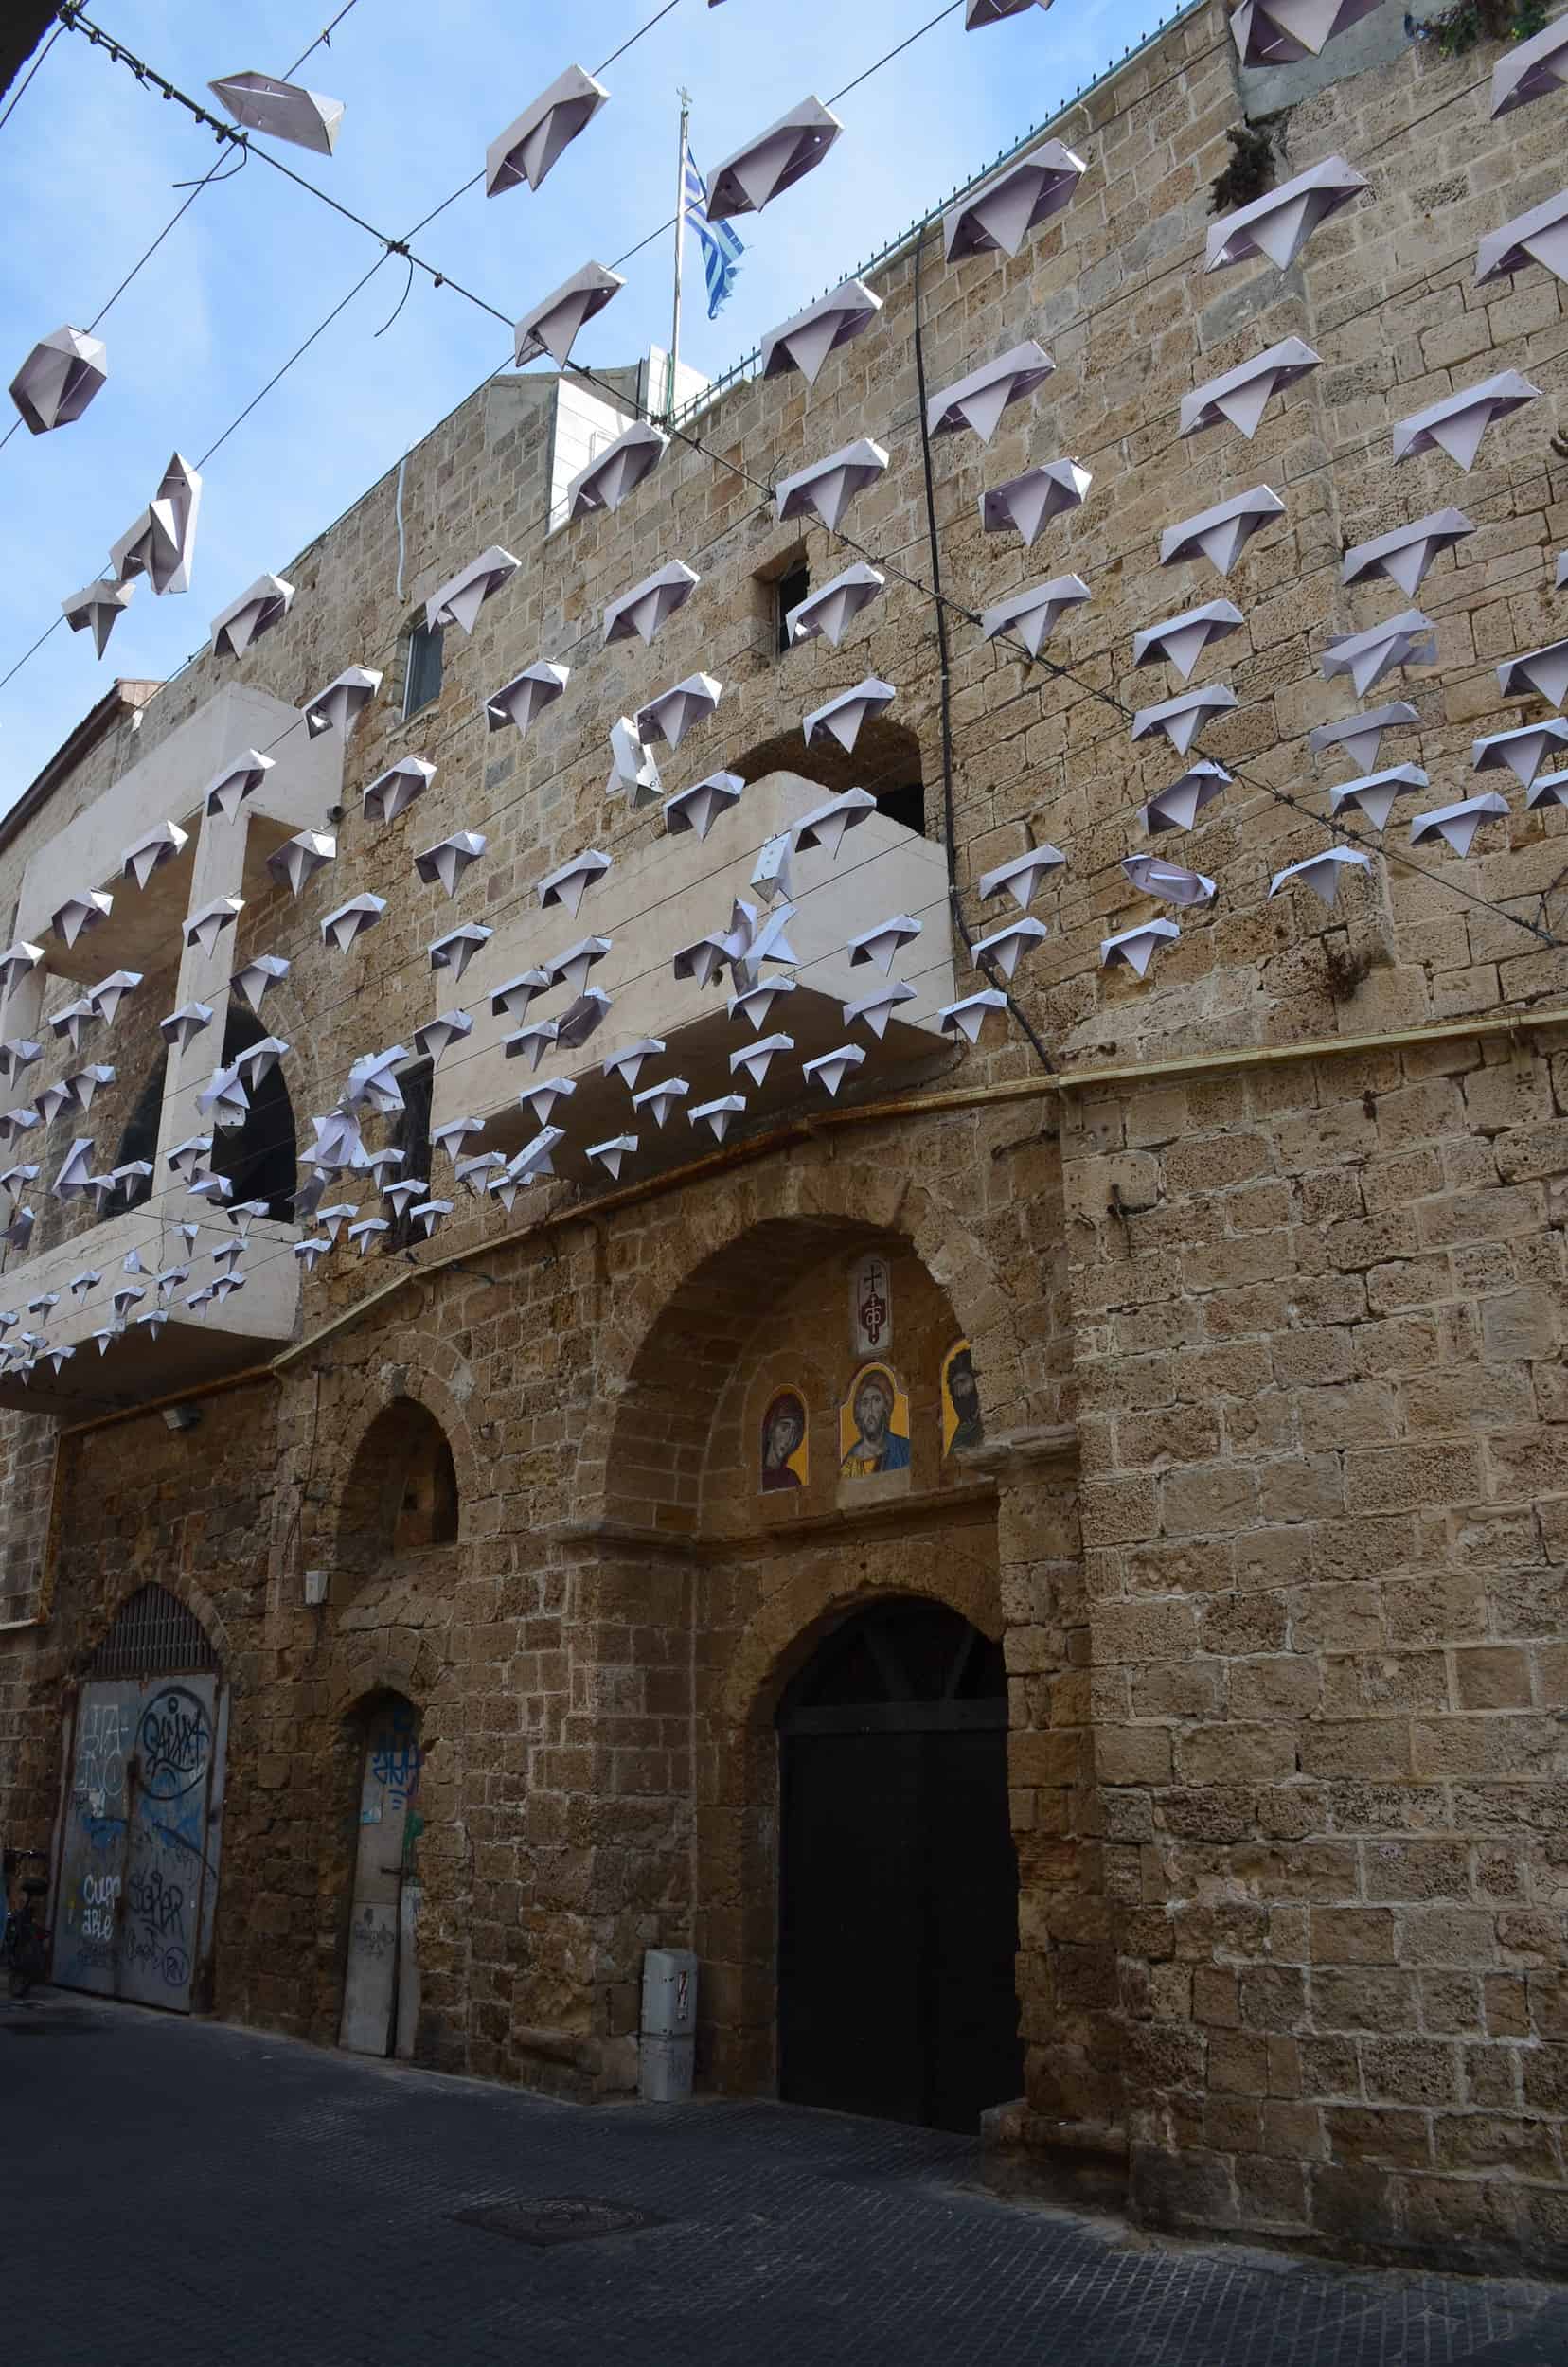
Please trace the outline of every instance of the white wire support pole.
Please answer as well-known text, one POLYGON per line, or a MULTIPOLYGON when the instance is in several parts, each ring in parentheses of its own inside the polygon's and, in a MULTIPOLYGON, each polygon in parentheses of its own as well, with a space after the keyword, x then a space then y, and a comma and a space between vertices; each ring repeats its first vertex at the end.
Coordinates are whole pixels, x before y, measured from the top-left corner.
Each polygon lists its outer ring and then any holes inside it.
POLYGON ((668 371, 668 398, 665 413, 667 421, 674 419, 680 347, 684 250, 684 234, 686 205, 686 162, 690 95, 683 85, 679 91, 681 105, 677 179, 677 207, 675 220, 674 266, 671 339, 668 371))

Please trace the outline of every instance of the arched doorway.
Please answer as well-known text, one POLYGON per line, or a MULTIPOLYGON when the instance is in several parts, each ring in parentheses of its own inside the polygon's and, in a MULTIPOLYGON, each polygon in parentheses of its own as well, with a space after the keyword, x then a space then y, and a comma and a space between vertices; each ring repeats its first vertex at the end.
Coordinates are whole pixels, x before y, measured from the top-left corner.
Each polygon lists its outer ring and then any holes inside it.
POLYGON ((92 1659, 76 1703, 59 1848, 52 1978, 59 1984, 185 2012, 207 1994, 217 1887, 226 1712, 217 1654, 198 1618, 167 1589, 151 1583, 130 1596, 92 1659))
POLYGON ((419 1713, 401 1694, 381 1693, 366 1703, 355 1724, 362 1737, 356 1848, 339 2038, 344 2048, 378 2056, 412 2054, 419 2009, 416 1938, 419 1895, 417 1875, 417 1845, 422 1824, 417 1802, 422 1759, 419 1713))
POLYGON ((781 1787, 778 2008, 779 2088, 784 2100, 972 2132, 982 2111, 1023 2091, 1023 2062, 1014 1984, 1018 1884, 1007 1787, 1007 1701, 1001 1648, 946 1605, 906 1598, 880 1602, 836 1627, 788 1687, 777 1711, 781 1787))

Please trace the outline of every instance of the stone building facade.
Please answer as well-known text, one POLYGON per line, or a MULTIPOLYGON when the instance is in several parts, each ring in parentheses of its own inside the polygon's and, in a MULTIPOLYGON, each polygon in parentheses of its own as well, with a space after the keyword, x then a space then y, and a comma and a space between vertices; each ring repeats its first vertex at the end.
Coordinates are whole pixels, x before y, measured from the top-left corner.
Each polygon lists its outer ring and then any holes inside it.
MULTIPOLYGON (((1481 237, 1554 193, 1557 101, 1489 120, 1493 55, 1408 44, 1380 12, 1333 57, 1253 84, 1213 4, 1182 16, 1047 129, 1088 160, 1074 202, 1023 245, 945 266, 935 221, 870 275, 883 310, 813 385, 740 379, 686 419, 655 474, 615 512, 551 529, 555 381, 493 382, 285 571, 289 617, 239 660, 111 699, 3 835, 9 906, 139 776, 200 796, 184 732, 279 735, 279 792, 243 859, 244 900, 215 990, 264 951, 291 962, 262 1023, 292 1046, 283 1073, 304 1148, 304 1113, 330 1108, 351 1060, 473 996, 430 974, 426 944, 460 920, 483 920, 491 985, 537 956, 537 882, 585 845, 630 867, 658 834, 658 812, 606 798, 607 730, 655 690, 702 669, 726 686, 666 787, 722 767, 797 811, 826 790, 871 787, 892 861, 946 859, 905 972, 978 985, 962 943, 994 923, 976 899, 986 869, 1047 840, 1066 853, 1012 997, 972 1050, 927 1025, 833 1099, 785 1069, 721 1146, 677 1114, 615 1181, 581 1164, 582 1133, 509 1213, 447 1186, 454 1211, 430 1244, 394 1237, 296 1278, 287 1213, 258 1222, 246 1299, 50 1379, 0 1382, 6 1620, 0 1703, 7 1837, 62 1850, 152 1758, 83 1776, 95 1686, 175 1677, 223 1727, 223 1789, 193 1844, 211 1921, 182 1994, 274 2028, 338 2037, 362 1914, 398 1957, 387 2047, 562 2092, 622 2093, 635 2082, 642 1952, 694 1948, 700 2077, 713 2086, 836 2099, 781 2068, 781 1969, 808 1878, 783 1762, 852 1729, 836 1802, 850 1836, 881 1732, 1005 1735, 1016 2081, 990 2096, 997 2139, 1090 2165, 1152 2222, 1342 2250, 1561 2269, 1568 2260, 1568 923, 1562 826, 1516 793, 1467 857, 1410 851, 1399 823, 1332 911, 1269 880, 1327 842, 1308 731, 1350 711, 1323 649, 1393 611, 1386 583, 1345 589, 1345 547, 1459 501, 1476 529, 1431 571, 1437 655, 1380 693, 1417 709, 1433 802, 1468 795, 1472 738, 1546 712, 1502 700, 1494 665, 1560 634, 1552 564, 1568 527, 1554 423, 1565 335, 1558 283, 1536 270, 1474 287, 1481 237), (1172 757, 1129 715, 1178 686, 1132 670, 1132 636, 1183 607, 1225 594, 1245 613, 1195 675, 1238 694, 1203 752, 1234 775, 1185 857, 1220 884, 1140 980, 1097 947, 1149 911, 1117 865, 1172 757), (1284 109, 1276 177, 1343 154, 1371 185, 1284 271, 1201 273, 1211 186, 1252 114, 1284 109), (858 554, 773 511, 777 478, 864 434, 892 464, 844 523, 888 577, 843 647, 781 651, 777 586, 858 554), (1037 337, 1057 365, 985 448, 971 436, 931 445, 945 614, 950 773, 918 397, 1037 337), (1463 478, 1439 452, 1394 468, 1391 424, 1454 387, 1522 370, 1545 397, 1489 432, 1463 478), (1252 440, 1177 435, 1192 385, 1293 334, 1321 365, 1273 403, 1252 440), (467 639, 448 630, 438 696, 405 719, 416 604, 498 542, 522 560, 467 639), (1069 454, 1094 472, 1085 503, 1026 550, 981 534, 979 496, 1038 460, 1069 454), (1160 529, 1257 483, 1287 505, 1221 585, 1202 561, 1158 566, 1160 529), (974 613, 1042 575, 1078 573, 1092 597, 1037 664, 981 638, 974 613), (678 556, 704 578, 651 647, 598 646, 605 603, 678 556), (304 754, 292 711, 343 666, 383 670, 385 688, 347 745, 304 754), (867 675, 899 696, 850 759, 821 764, 800 717, 867 675), (525 737, 487 734, 486 695, 540 658, 571 665, 565 694, 525 737), (256 859, 302 817, 336 811, 338 856, 295 900, 256 859), (866 1477, 855 1461, 855 1379, 888 1370, 909 1450, 866 1477), (457 828, 485 832, 486 853, 451 904, 412 872, 412 852, 457 828), (365 819, 359 792, 405 754, 438 773, 410 817, 365 819), (966 1342, 984 1438, 951 1444, 942 1376, 966 1342), (324 949, 320 920, 345 896, 388 899, 347 954, 324 949), (116 1640, 161 1589, 168 1636, 140 1659, 116 1640), (763 1485, 781 1398, 799 1400, 789 1480, 763 1485), (378 1891, 367 1836, 394 1800, 401 1856, 378 1891), (875 1259, 891 1337, 871 1341, 854 1278, 875 1259)), ((122 1144, 187 986, 177 932, 96 1057, 117 1068, 81 1130, 122 1144)), ((98 1263, 92 1209, 43 1200, 18 1297, 41 1257, 98 1263)), ((217 1054, 170 1062, 162 1145, 217 1054)), ((464 1108, 470 1070, 437 1068, 437 1120, 464 1108)), ((81 989, 50 952, 41 1023, 81 989)), ((188 1210, 153 1181, 162 1255, 188 1210)), ((57 1922, 79 1911, 77 1860, 58 1860, 57 1922)))

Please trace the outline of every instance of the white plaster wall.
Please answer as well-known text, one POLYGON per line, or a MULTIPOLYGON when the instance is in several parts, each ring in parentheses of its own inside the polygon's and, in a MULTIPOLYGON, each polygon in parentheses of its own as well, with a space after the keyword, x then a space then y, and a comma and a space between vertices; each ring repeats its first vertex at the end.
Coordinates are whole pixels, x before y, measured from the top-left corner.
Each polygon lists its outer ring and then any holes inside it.
POLYGON ((135 883, 119 876, 124 850, 164 820, 191 829, 204 792, 224 763, 251 746, 274 755, 274 768, 243 810, 248 817, 265 816, 294 830, 321 827, 341 788, 343 743, 335 732, 311 739, 294 708, 263 690, 237 683, 225 685, 62 830, 36 849, 24 873, 18 910, 18 934, 44 944, 51 915, 72 894, 100 887, 134 899, 135 883))

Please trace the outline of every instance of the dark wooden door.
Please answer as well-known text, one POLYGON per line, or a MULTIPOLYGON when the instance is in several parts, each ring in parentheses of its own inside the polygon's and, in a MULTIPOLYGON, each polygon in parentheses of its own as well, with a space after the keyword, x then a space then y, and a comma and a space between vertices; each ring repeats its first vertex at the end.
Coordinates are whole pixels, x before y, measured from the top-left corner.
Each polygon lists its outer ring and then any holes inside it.
POLYGON ((1017 1871, 1007 1815, 1006 1696, 1000 1651, 954 1613, 933 1604, 896 1602, 861 1615, 829 1637, 781 1704, 780 2092, 791 2101, 971 2131, 983 2110, 1022 2091, 1013 1963, 1017 1943, 1017 1871))

